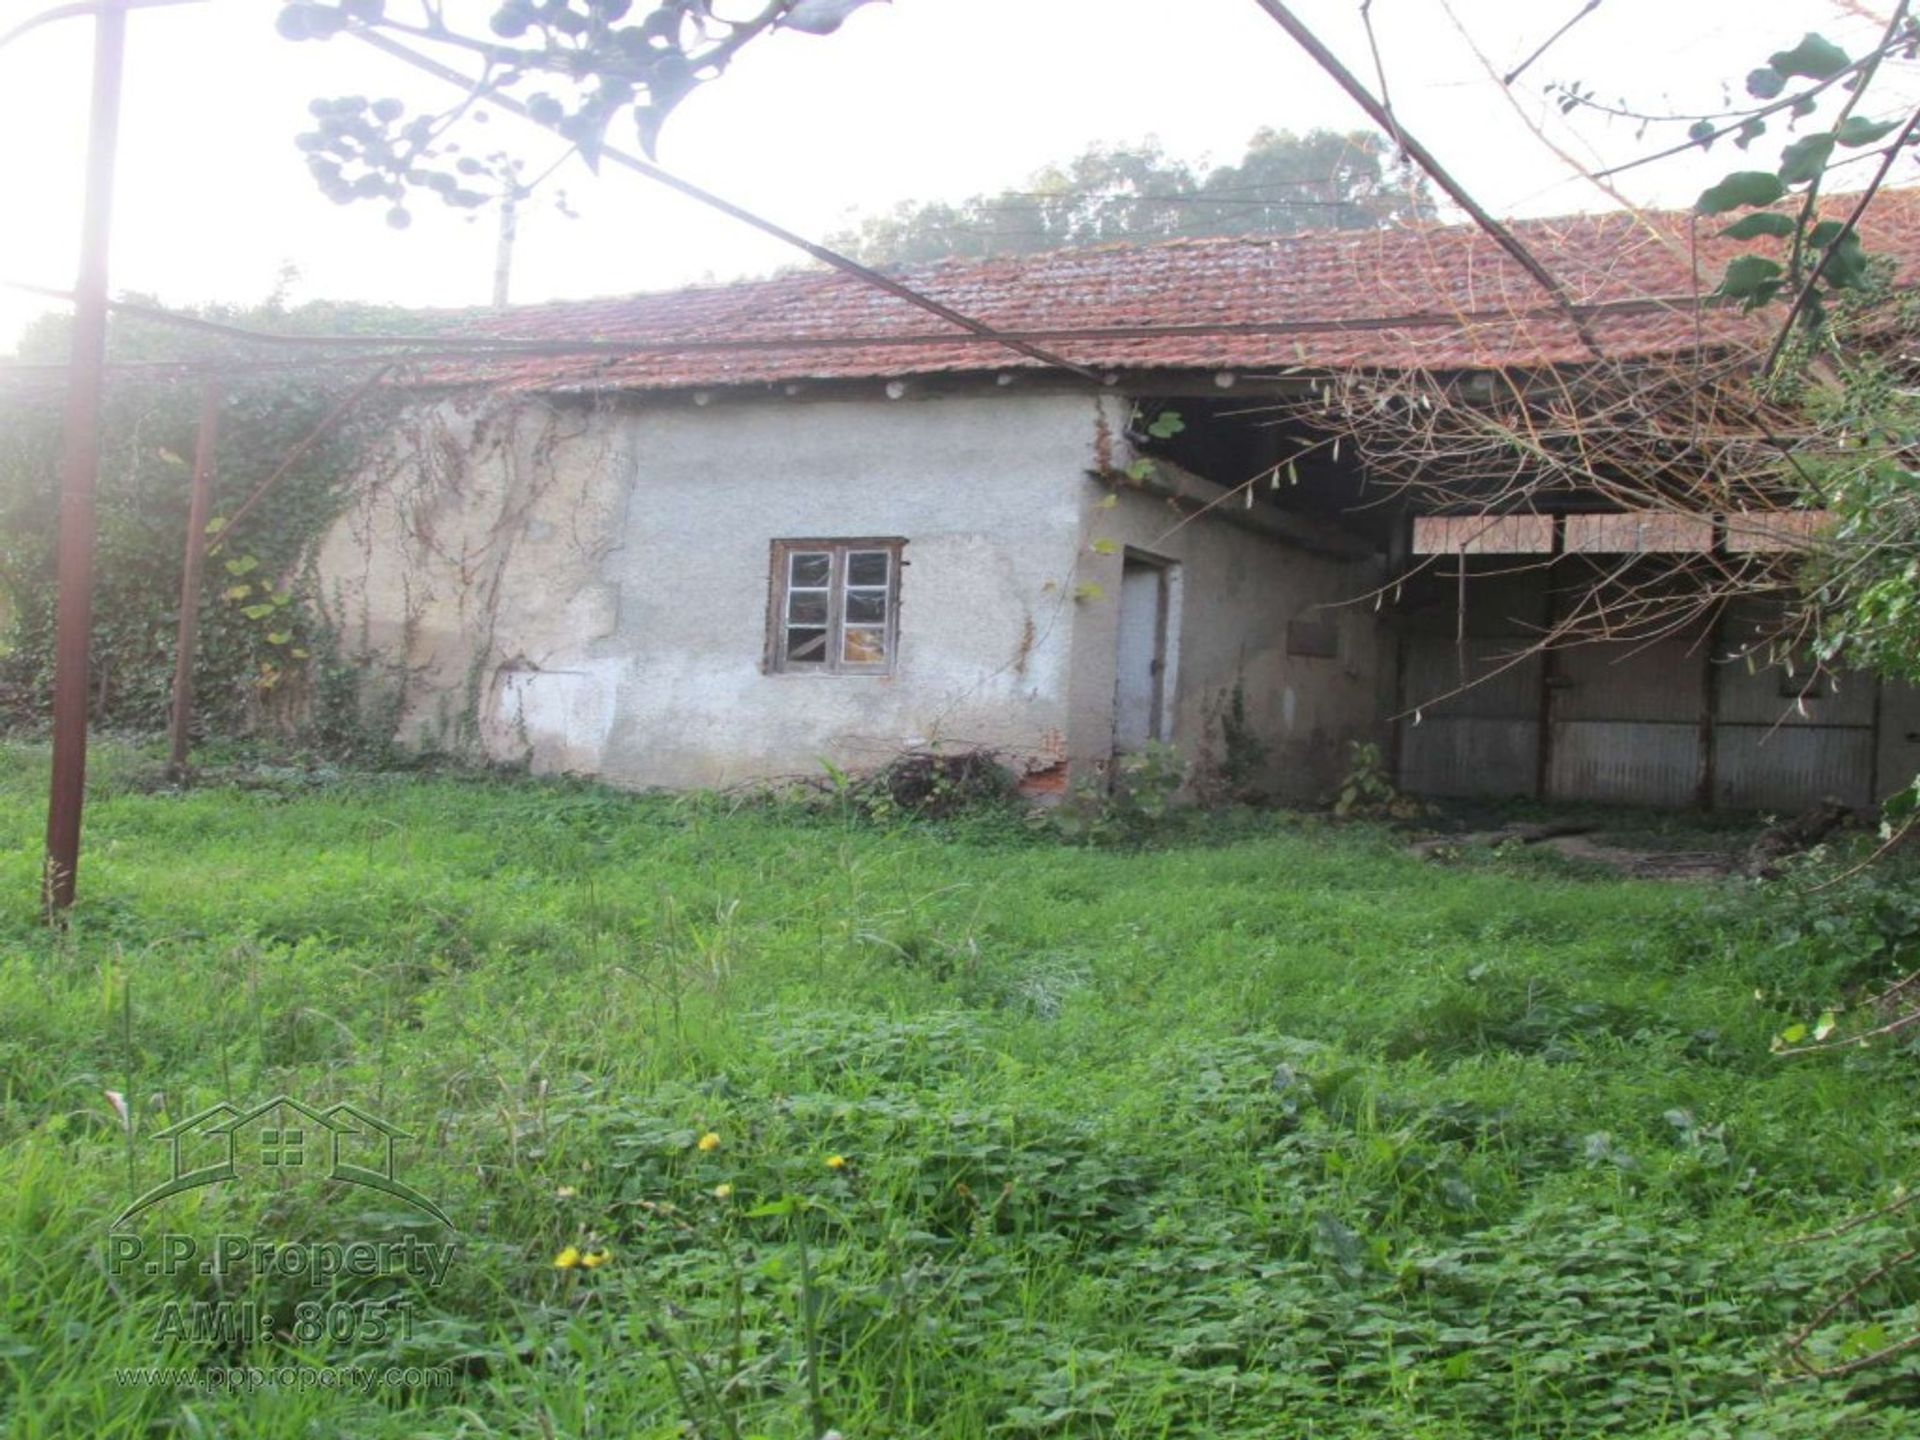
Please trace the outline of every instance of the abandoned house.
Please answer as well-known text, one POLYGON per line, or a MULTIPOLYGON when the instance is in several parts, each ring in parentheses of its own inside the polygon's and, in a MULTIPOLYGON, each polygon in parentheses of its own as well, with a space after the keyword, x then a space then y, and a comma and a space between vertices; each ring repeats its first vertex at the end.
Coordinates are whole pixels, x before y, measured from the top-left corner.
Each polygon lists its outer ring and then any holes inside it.
MULTIPOLYGON (((1359 740, 1379 743, 1405 788, 1420 792, 1778 809, 1832 794, 1863 804, 1909 781, 1920 763, 1920 701, 1900 686, 1796 679, 1781 665, 1728 662, 1742 616, 1726 612, 1621 642, 1535 647, 1570 565, 1745 543, 1738 517, 1704 512, 1692 529, 1572 495, 1505 516, 1450 513, 1376 484, 1363 450, 1309 423, 1340 381, 1417 373, 1467 387, 1710 350, 1751 335, 1755 321, 1693 300, 1729 250, 1682 216, 1604 215, 1516 226, 1574 301, 1566 310, 1488 237, 1467 226, 1162 243, 920 267, 900 278, 997 331, 1072 362, 1071 370, 964 331, 844 274, 814 272, 614 300, 536 305, 469 322, 477 333, 545 348, 451 362, 420 376, 420 399, 365 473, 316 559, 323 601, 405 740, 637 787, 707 787, 882 763, 927 747, 993 749, 1045 793, 1161 740, 1204 767, 1252 737, 1266 793, 1302 801, 1327 795, 1359 740)), ((1876 205, 1868 248, 1920 257, 1911 195, 1876 205)))

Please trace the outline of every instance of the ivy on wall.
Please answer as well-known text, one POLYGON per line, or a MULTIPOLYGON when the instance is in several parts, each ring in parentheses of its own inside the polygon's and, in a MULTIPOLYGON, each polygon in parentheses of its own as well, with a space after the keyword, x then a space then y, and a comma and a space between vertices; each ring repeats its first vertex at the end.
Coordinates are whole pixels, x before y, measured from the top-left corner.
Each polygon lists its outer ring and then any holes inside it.
MULTIPOLYGON (((214 548, 202 575, 196 668, 196 723, 201 734, 233 735, 265 727, 298 728, 324 743, 352 737, 355 704, 314 601, 308 567, 312 547, 345 505, 347 485, 366 442, 390 423, 396 400, 374 391, 304 456, 228 534, 223 521, 365 376, 368 365, 289 359, 288 352, 122 319, 110 335, 110 358, 156 368, 113 371, 103 412, 91 665, 93 724, 129 732, 163 729, 170 704, 189 501, 204 378, 172 362, 219 363, 223 390, 209 531, 214 548)), ((27 730, 45 724, 51 705, 63 376, 51 369, 0 379, 0 585, 10 617, 0 645, 0 725, 27 730)), ((407 326, 408 317, 388 312, 312 307, 290 312, 272 304, 246 312, 221 311, 212 317, 257 329, 318 332, 407 326)), ((22 361, 55 364, 66 355, 65 319, 48 319, 31 330, 19 348, 22 361)))

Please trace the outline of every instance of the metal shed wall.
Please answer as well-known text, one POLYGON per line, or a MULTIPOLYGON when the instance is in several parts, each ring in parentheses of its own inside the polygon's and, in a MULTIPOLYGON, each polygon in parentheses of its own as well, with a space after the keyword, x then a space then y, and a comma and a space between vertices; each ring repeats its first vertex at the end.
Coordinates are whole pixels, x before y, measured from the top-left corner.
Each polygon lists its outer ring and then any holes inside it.
POLYGON ((1731 810, 1792 810, 1831 796, 1864 807, 1909 784, 1920 765, 1920 698, 1910 688, 1852 676, 1810 688, 1805 675, 1723 658, 1764 627, 1765 615, 1754 609, 1725 617, 1716 643, 1705 627, 1660 639, 1583 644, 1556 651, 1548 660, 1525 653, 1551 614, 1545 570, 1473 558, 1464 589, 1450 560, 1407 588, 1399 621, 1399 709, 1396 749, 1399 784, 1412 793, 1452 797, 1521 797, 1658 806, 1708 805, 1731 810))

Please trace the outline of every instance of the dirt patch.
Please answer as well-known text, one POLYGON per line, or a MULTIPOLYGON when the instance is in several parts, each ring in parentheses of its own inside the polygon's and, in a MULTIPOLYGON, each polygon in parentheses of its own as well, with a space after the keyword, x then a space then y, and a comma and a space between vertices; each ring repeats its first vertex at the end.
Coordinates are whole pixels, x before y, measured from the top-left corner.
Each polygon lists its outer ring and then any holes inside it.
POLYGON ((1566 858, 1604 865, 1630 877, 1676 881, 1694 881, 1720 879, 1742 871, 1742 856, 1735 852, 1719 851, 1670 851, 1652 850, 1607 843, 1603 836, 1569 835, 1545 840, 1543 846, 1566 858))
POLYGON ((1513 846, 1544 848, 1568 859, 1600 865, 1634 878, 1680 881, 1714 880, 1733 875, 1768 878, 1777 873, 1780 861, 1811 848, 1856 819, 1846 806, 1830 798, 1796 817, 1757 831, 1729 834, 1725 847, 1688 849, 1636 843, 1637 836, 1604 833, 1597 821, 1568 818, 1470 832, 1423 837, 1409 846, 1410 854, 1436 862, 1453 859, 1468 851, 1513 846))
POLYGON ((1425 838, 1409 846, 1409 852, 1422 859, 1445 862, 1470 851, 1519 846, 1547 850, 1569 859, 1601 865, 1630 877, 1666 880, 1712 880, 1741 872, 1743 856, 1739 850, 1672 850, 1642 847, 1617 842, 1604 835, 1589 833, 1590 827, 1569 824, 1562 826, 1535 826, 1425 838))

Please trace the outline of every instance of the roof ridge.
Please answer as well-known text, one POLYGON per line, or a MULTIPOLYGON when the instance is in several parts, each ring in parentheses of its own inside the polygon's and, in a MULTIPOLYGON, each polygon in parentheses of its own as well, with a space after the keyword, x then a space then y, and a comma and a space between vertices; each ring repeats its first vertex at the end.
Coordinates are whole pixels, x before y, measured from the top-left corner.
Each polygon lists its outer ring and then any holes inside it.
MULTIPOLYGON (((1576 363, 1592 357, 1573 329, 1529 311, 1540 291, 1505 251, 1471 224, 1435 221, 1374 230, 1323 230, 1281 235, 1182 237, 983 258, 955 258, 890 269, 908 284, 1013 337, 1046 337, 1075 366, 1104 373, 1158 370, 1270 370, 1276 367, 1442 367, 1576 363), (1458 316, 1454 327, 1395 331, 1394 319, 1427 315, 1458 316)), ((989 371, 1040 366, 1041 360, 942 329, 898 299, 831 271, 795 269, 776 276, 585 300, 557 301, 461 316, 469 333, 553 344, 553 354, 448 366, 448 383, 650 390, 989 371), (565 351, 576 341, 630 342, 632 353, 565 351)), ((1582 305, 1702 294, 1743 245, 1724 236, 1728 218, 1652 209, 1574 212, 1513 222, 1519 235, 1582 305)), ((1609 355, 1653 355, 1746 338, 1766 318, 1688 306, 1659 314, 1613 313, 1600 330, 1609 355)), ((1890 255, 1908 278, 1920 272, 1920 188, 1883 191, 1863 223, 1868 248, 1890 255)), ((1824 215, 1858 204, 1859 192, 1823 197, 1824 215)))
MULTIPOLYGON (((1431 219, 1364 228, 1334 228, 1208 236, 1176 236, 1150 240, 1116 240, 1037 251, 984 256, 950 256, 902 264, 873 266, 883 274, 906 281, 1003 267, 1017 269, 1086 257, 1251 247, 1274 248, 1407 237, 1475 236, 1482 232, 1471 220, 1431 219)), ((858 285, 859 281, 824 268, 798 266, 769 275, 713 280, 579 298, 538 301, 500 311, 480 307, 420 312, 477 319, 529 316, 551 310, 680 296, 693 297, 775 287, 793 287, 798 301, 809 284, 858 285)), ((1620 222, 1650 224, 1682 236, 1695 215, 1691 209, 1649 207, 1565 212, 1552 215, 1502 219, 1503 224, 1520 233, 1552 233, 1557 229, 1620 222)), ((1920 186, 1882 188, 1877 199, 1920 204, 1920 186)), ((1850 206, 1861 191, 1823 193, 1820 208, 1850 206)))

